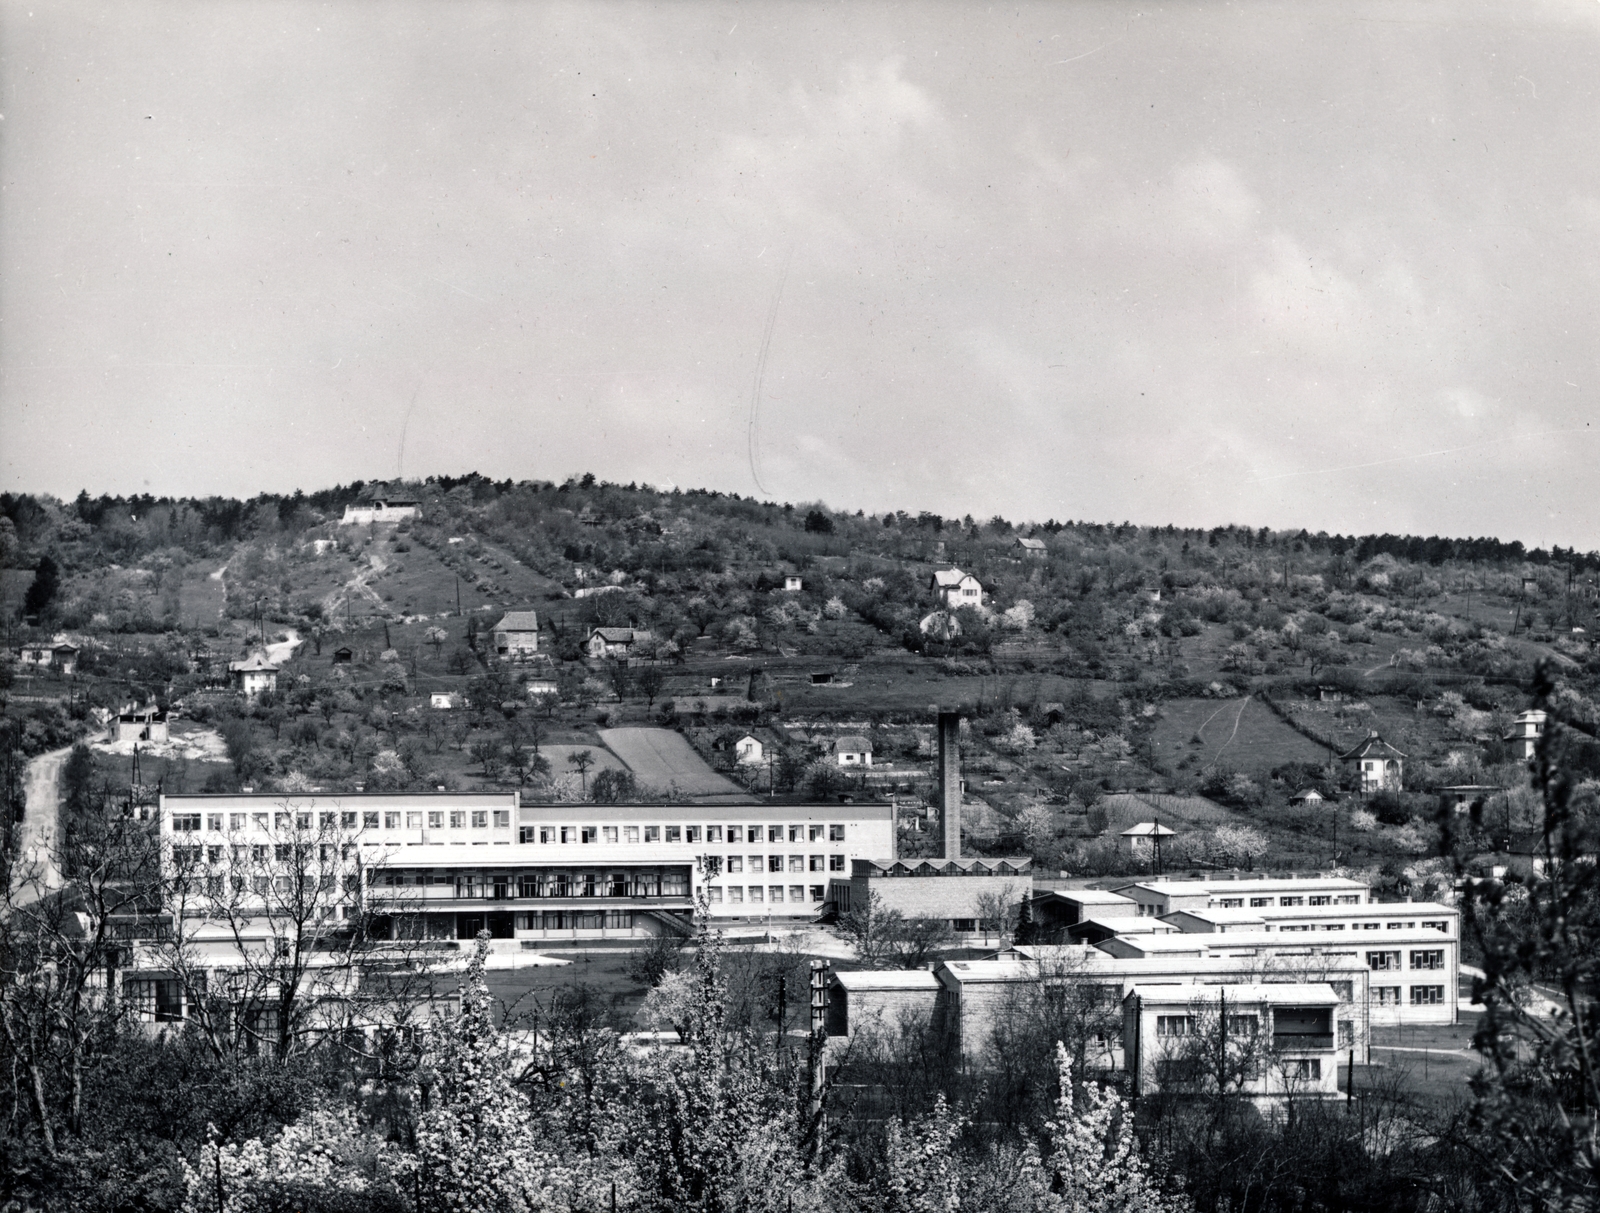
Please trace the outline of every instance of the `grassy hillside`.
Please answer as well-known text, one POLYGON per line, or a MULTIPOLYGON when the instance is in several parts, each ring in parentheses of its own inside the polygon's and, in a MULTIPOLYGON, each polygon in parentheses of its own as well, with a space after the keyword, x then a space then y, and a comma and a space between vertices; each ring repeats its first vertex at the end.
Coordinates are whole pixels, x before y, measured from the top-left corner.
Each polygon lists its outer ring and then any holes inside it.
POLYGON ((1513 787, 1522 777, 1500 740, 1526 699, 1533 663, 1546 658, 1564 673, 1576 718, 1594 723, 1597 556, 1498 541, 1168 528, 864 514, 592 481, 497 483, 470 476, 242 501, 0 497, 5 617, 11 645, 59 636, 82 649, 73 679, 7 667, 10 752, 24 755, 86 726, 95 710, 153 698, 228 739, 230 766, 207 780, 270 786, 521 786, 527 798, 585 796, 596 773, 603 796, 638 796, 652 780, 605 753, 600 729, 651 723, 680 730, 706 760, 758 795, 924 794, 931 784, 931 705, 960 706, 969 716, 964 754, 978 847, 1030 848, 1044 863, 1086 869, 1115 863, 1112 840, 1132 796, 1207 797, 1174 812, 1194 838, 1184 858, 1219 863, 1218 824, 1257 830, 1281 854, 1411 863, 1429 847, 1429 800, 1417 796, 1371 820, 1333 756, 1375 728, 1408 755, 1408 789, 1474 781, 1513 787), (226 688, 226 664, 258 645, 297 639, 272 697, 246 705, 226 688), (545 665, 509 668, 494 661, 487 633, 505 609, 538 610, 545 665), (984 605, 939 618, 929 576, 956 565, 983 583, 984 605), (651 633, 628 663, 586 661, 582 643, 594 625, 631 626, 651 633), (421 516, 395 525, 341 526, 344 505, 377 497, 417 499, 421 516), (866 732, 878 760, 872 779, 842 775, 827 759, 833 737, 866 732), (749 728, 765 730, 771 764, 733 772, 731 742, 749 728), (22 618, 22 599, 45 559, 59 568, 59 587, 41 612, 22 618), (1308 785, 1342 801, 1313 819, 1287 807, 1287 796, 1308 785), (574 784, 563 747, 592 748, 601 760, 574 784), (559 693, 534 702, 524 691, 529 675, 555 683, 559 693), (428 707, 430 691, 455 691, 463 706, 444 712, 428 707), (1023 535, 1044 540, 1043 559, 1024 554, 1023 535))

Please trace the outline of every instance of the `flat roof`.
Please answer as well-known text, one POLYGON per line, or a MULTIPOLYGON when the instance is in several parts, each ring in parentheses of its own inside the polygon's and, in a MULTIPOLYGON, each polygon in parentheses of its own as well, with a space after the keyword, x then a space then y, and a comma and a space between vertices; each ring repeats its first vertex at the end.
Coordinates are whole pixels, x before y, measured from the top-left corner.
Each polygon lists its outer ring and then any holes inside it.
POLYGON ((1368 883, 1346 877, 1310 873, 1305 876, 1214 880, 1171 880, 1135 881, 1118 887, 1118 891, 1127 888, 1137 888, 1169 896, 1193 896, 1214 893, 1288 891, 1311 887, 1321 889, 1337 889, 1366 892, 1369 888, 1368 883))
POLYGON ((1270 906, 1243 908, 1201 907, 1173 910, 1167 917, 1183 914, 1218 922, 1253 921, 1275 921, 1285 919, 1315 918, 1382 917, 1394 914, 1460 914, 1456 907, 1434 902, 1371 902, 1358 905, 1303 906, 1270 906))
POLYGON ((1219 1001, 1225 997, 1231 1002, 1281 1004, 1301 1004, 1310 1003, 1336 1005, 1342 1000, 1327 983, 1254 983, 1238 985, 1134 985, 1128 993, 1142 1001, 1168 1004, 1201 1001, 1219 1001))
POLYGON ((1345 931, 1250 931, 1215 933, 1178 932, 1170 935, 1154 935, 1135 938, 1117 937, 1130 946, 1149 952, 1228 949, 1243 947, 1267 947, 1272 948, 1344 946, 1360 950, 1383 950, 1399 944, 1433 943, 1441 946, 1456 943, 1455 939, 1431 927, 1373 933, 1345 931))
POLYGON ((937 990, 941 984, 935 974, 929 970, 836 971, 832 976, 847 992, 879 990, 915 990, 922 989, 937 990))
POLYGON ((1040 896, 1054 896, 1082 905, 1136 905, 1135 900, 1111 891, 1100 889, 1049 889, 1040 896))
MULTIPOLYGON (((991 959, 945 963, 943 968, 960 980, 976 982, 1088 977, 1136 981, 1164 977, 1202 978, 1226 974, 1254 974, 1273 971, 1273 964, 1284 963, 1271 957, 1188 956, 1114 957, 1092 946, 1056 945, 1025 945, 991 959), (1010 960, 999 958, 1006 956, 1018 957, 1010 960)), ((1365 974, 1371 971, 1361 958, 1332 955, 1314 957, 1317 972, 1344 972, 1365 974)))
POLYGON ((398 808, 418 808, 456 804, 476 804, 501 808, 516 807, 518 800, 517 792, 467 793, 457 792, 413 793, 378 792, 343 792, 331 791, 295 793, 276 791, 214 794, 200 793, 164 793, 161 798, 162 804, 172 803, 185 809, 226 808, 258 809, 271 805, 313 808, 320 804, 335 804, 345 800, 361 800, 368 809, 386 801, 398 808))

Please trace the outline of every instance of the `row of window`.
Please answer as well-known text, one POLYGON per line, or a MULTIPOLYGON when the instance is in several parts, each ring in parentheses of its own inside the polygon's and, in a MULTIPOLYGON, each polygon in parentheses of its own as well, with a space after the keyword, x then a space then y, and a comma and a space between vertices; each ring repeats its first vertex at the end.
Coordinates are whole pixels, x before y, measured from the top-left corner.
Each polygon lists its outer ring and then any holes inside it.
MULTIPOLYGON (((1417 929, 1419 923, 1414 920, 1387 922, 1365 921, 1348 924, 1351 930, 1375 931, 1383 928, 1395 930, 1417 929)), ((1346 923, 1317 922, 1313 923, 1289 924, 1281 925, 1279 929, 1286 932, 1322 930, 1333 931, 1346 929, 1346 923)), ((1420 923, 1421 929, 1431 929, 1446 933, 1451 929, 1448 920, 1425 920, 1420 923)))
POLYGON ((539 825, 519 827, 519 842, 527 844, 664 843, 722 843, 725 830, 727 843, 798 842, 845 841, 845 824, 811 824, 727 826, 718 825, 572 826, 539 825))
MULTIPOLYGON (((706 891, 708 901, 712 904, 776 904, 785 902, 786 887, 782 885, 763 886, 726 886, 726 902, 724 903, 724 887, 710 886, 706 891)), ((825 885, 807 885, 787 885, 787 900, 791 903, 819 903, 825 900, 825 885)))
MULTIPOLYGON (((1414 970, 1442 970, 1445 966, 1445 952, 1441 949, 1410 950, 1410 968, 1414 970)), ((1402 967, 1402 952, 1397 950, 1367 952, 1367 962, 1370 969, 1377 971, 1399 971, 1402 967)))
MULTIPOLYGON (((1247 899, 1250 908, 1264 908, 1276 905, 1282 907, 1345 905, 1361 905, 1361 894, 1320 894, 1308 895, 1252 896, 1247 899)), ((1244 897, 1216 898, 1217 908, 1244 908, 1247 902, 1244 897)))
POLYGON ((230 861, 235 867, 272 861, 302 865, 313 863, 329 864, 349 860, 354 856, 354 846, 348 845, 297 843, 293 844, 215 845, 203 847, 198 845, 174 846, 172 850, 173 864, 180 869, 192 868, 203 863, 214 867, 230 861))
POLYGON ((172 813, 172 831, 178 833, 239 831, 245 829, 286 831, 290 830, 421 829, 453 829, 476 828, 510 828, 511 810, 413 810, 409 811, 343 810, 314 813, 309 811, 232 813, 172 813))
MULTIPOLYGON (((682 872, 663 872, 601 873, 523 873, 514 878, 506 874, 483 875, 476 873, 464 873, 453 876, 455 898, 503 900, 566 897, 631 897, 642 896, 685 897, 689 895, 688 877, 682 872)), ((403 887, 409 884, 410 872, 386 872, 378 879, 385 887, 403 887)), ((451 877, 445 873, 424 874, 417 884, 450 885, 451 877)))
MULTIPOLYGON (((1445 987, 1441 985, 1414 985, 1409 988, 1409 1003, 1413 1006, 1435 1006, 1445 1004, 1445 987)), ((1402 986, 1372 986, 1371 991, 1371 1004, 1375 1006, 1401 1006, 1402 986)))
POLYGON ((517 914, 515 922, 516 929, 527 931, 537 930, 552 931, 579 930, 631 930, 633 926, 633 914, 628 911, 569 911, 562 910, 517 914))
MULTIPOLYGON (((248 828, 279 831, 312 829, 419 830, 510 828, 511 810, 441 810, 298 812, 172 813, 172 832, 181 833, 237 831, 248 828)), ((519 842, 545 844, 624 843, 722 843, 728 843, 791 842, 845 842, 844 823, 768 825, 520 826, 519 842)))

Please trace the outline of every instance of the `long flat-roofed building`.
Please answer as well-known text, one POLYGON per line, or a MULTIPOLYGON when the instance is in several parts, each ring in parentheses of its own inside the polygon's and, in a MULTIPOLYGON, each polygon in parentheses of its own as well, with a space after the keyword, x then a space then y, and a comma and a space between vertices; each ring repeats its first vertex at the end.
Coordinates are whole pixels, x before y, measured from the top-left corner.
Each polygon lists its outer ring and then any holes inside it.
MULTIPOLYGON (((696 895, 703 893, 713 920, 810 920, 822 909, 830 877, 849 873, 854 859, 894 853, 892 810, 888 805, 523 804, 514 793, 167 795, 160 800, 161 828, 170 862, 192 875, 197 885, 258 877, 252 865, 309 852, 328 869, 317 874, 351 893, 337 911, 345 918, 362 911, 382 928, 414 938, 468 939, 484 928, 496 939, 581 940, 636 937, 688 929, 696 895)), ((188 913, 203 916, 203 896, 188 913)))
POLYGON ((1113 891, 1138 903, 1140 915, 1160 917, 1178 910, 1216 908, 1262 909, 1270 906, 1287 907, 1330 905, 1360 905, 1370 900, 1369 885, 1351 878, 1312 873, 1301 876, 1228 878, 1179 880, 1158 879, 1135 882, 1116 887, 1113 891))

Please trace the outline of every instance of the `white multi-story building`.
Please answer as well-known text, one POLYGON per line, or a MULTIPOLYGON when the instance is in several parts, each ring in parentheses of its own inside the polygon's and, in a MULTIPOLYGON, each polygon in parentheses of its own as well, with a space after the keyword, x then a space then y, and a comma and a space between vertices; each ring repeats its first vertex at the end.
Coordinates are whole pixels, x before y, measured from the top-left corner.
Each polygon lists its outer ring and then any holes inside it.
MULTIPOLYGON (((164 795, 159 812, 168 860, 196 890, 232 888, 233 878, 293 882, 294 873, 262 868, 303 862, 319 866, 314 878, 350 895, 335 908, 345 918, 363 910, 378 932, 409 938, 467 940, 485 928, 496 939, 556 941, 638 937, 687 929, 697 897, 703 895, 711 919, 722 922, 809 920, 822 910, 830 877, 850 874, 853 859, 894 853, 892 810, 887 804, 749 805, 522 804, 513 792, 477 794, 280 794, 164 795)), ((204 915, 203 896, 188 913, 204 915)))
POLYGON ((1114 892, 1137 903, 1140 916, 1163 917, 1179 910, 1214 908, 1264 909, 1270 907, 1360 906, 1370 900, 1369 885, 1351 878, 1310 873, 1303 876, 1185 880, 1158 879, 1135 882, 1116 888, 1114 892))

